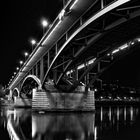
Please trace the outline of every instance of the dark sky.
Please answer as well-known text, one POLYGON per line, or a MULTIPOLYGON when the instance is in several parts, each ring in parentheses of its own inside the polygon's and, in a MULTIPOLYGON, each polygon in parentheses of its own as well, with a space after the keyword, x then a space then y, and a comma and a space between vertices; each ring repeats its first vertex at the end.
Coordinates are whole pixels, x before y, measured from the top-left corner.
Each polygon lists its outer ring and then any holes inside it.
MULTIPOLYGON (((43 32, 42 28, 40 24, 40 18, 45 17, 52 23, 55 18, 62 7, 62 0, 8 0, 2 0, 0 6, 0 17, 1 21, 0 28, 0 62, 1 65, 0 70, 0 81, 3 85, 8 84, 9 81, 15 71, 16 71, 16 67, 19 66, 19 60, 24 60, 24 54, 23 56, 24 51, 32 52, 31 51, 31 46, 28 40, 32 37, 36 38, 38 41, 41 39, 43 32)), ((116 63, 116 65, 111 68, 107 73, 106 71, 106 77, 110 77, 112 79, 119 79, 127 83, 129 83, 140 86, 140 67, 139 69, 140 61, 139 63, 140 57, 140 48, 139 50, 124 58, 123 61, 116 63)))
POLYGON ((128 86, 136 88, 140 87, 140 44, 138 44, 134 47, 137 48, 132 51, 133 52, 128 52, 128 54, 127 55, 123 55, 123 57, 119 60, 114 63, 108 70, 103 73, 102 78, 103 79, 107 82, 111 82, 117 80, 119 80, 119 83, 124 86, 128 86))
POLYGON ((28 40, 32 37, 38 40, 38 41, 41 39, 43 32, 40 22, 41 17, 45 17, 49 20, 50 24, 55 18, 62 7, 63 3, 62 4, 62 0, 2 0, 0 6, 0 17, 1 21, 0 28, 0 45, 1 49, 0 50, 0 62, 1 66, 0 71, 0 83, 7 84, 8 84, 9 80, 12 76, 18 65, 19 67, 19 60, 22 59, 24 60, 24 54, 23 56, 24 51, 32 52, 31 51, 31 46, 28 40))

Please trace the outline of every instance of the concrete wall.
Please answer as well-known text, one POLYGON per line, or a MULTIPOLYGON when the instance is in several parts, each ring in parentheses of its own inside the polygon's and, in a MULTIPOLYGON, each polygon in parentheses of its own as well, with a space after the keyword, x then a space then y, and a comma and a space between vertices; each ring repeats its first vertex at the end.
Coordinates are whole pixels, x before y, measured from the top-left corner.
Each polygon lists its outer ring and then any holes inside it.
POLYGON ((67 109, 80 110, 78 111, 83 110, 94 110, 95 108, 94 93, 93 91, 88 91, 88 93, 80 92, 82 93, 78 92, 80 93, 74 92, 76 93, 50 93, 54 100, 55 108, 60 109, 67 109))
POLYGON ((83 92, 64 93, 56 92, 41 92, 37 91, 33 98, 32 103, 32 107, 37 109, 37 108, 41 109, 41 105, 43 110, 44 109, 49 110, 47 109, 56 110, 64 110, 81 111, 94 111, 95 109, 95 105, 94 92, 92 91, 88 91, 87 93, 83 92))

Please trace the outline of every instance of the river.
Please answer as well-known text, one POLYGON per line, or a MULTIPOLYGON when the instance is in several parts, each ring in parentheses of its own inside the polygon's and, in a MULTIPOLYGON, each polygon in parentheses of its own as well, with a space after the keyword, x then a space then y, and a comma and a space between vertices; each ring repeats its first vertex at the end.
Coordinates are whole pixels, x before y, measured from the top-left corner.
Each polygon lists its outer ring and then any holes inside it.
POLYGON ((34 112, 30 109, 12 108, 13 109, 7 108, 1 108, 0 115, 0 138, 3 137, 3 140, 140 140, 140 108, 137 106, 128 106, 122 105, 124 106, 96 106, 95 112, 75 113, 60 113, 38 112, 34 112))

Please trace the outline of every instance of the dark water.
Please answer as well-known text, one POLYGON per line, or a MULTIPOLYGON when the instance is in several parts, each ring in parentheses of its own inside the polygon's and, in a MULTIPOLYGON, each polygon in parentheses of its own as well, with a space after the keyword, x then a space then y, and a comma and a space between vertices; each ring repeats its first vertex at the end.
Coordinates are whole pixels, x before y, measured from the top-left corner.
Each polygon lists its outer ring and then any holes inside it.
POLYGON ((44 113, 43 112, 37 113, 32 112, 30 109, 1 109, 0 120, 0 139, 7 140, 64 140, 140 140, 140 108, 137 106, 100 106, 96 108, 96 112, 92 113, 44 113))

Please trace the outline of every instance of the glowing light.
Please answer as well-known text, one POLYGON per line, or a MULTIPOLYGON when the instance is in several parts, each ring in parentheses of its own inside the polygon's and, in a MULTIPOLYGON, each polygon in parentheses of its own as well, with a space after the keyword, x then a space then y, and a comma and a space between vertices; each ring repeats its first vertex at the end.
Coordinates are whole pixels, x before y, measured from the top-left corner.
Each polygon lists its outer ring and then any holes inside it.
POLYGON ((110 106, 109 111, 109 120, 111 121, 112 116, 111 113, 112 115, 111 111, 112 113, 111 108, 110 106))
POLYGON ((95 87, 94 91, 97 92, 97 89, 95 87))
POLYGON ((133 118, 133 107, 131 107, 130 110, 130 119, 132 122, 133 118))
POLYGON ((137 42, 140 42, 140 38, 136 39, 139 41, 137 42))
POLYGON ((20 139, 16 133, 12 125, 11 121, 8 120, 7 125, 7 129, 9 134, 12 139, 13 137, 13 140, 20 140, 20 139))
POLYGON ((94 58, 88 61, 88 65, 93 64, 96 59, 97 58, 94 58))
POLYGON ((131 45, 134 45, 134 42, 131 42, 131 45))
POLYGON ((19 61, 19 62, 22 66, 23 62, 23 61, 19 61))
POLYGON ((103 99, 102 95, 100 98, 103 99))
POLYGON ((16 70, 19 70, 19 67, 16 67, 16 70))
POLYGON ((117 109, 117 119, 119 122, 119 114, 120 116, 119 106, 117 109))
POLYGON ((27 52, 25 52, 24 55, 27 56, 30 54, 27 52))
POLYGON ((59 20, 63 20, 62 19, 64 16, 65 12, 64 8, 60 13, 59 16, 59 20))
MULTIPOLYGON (((94 58, 90 60, 87 62, 87 65, 89 65, 93 64, 96 59, 97 58, 94 58)), ((82 64, 78 66, 77 69, 79 70, 84 68, 85 66, 85 64, 82 64)), ((68 70, 67 75, 72 73, 74 71, 72 70, 70 71, 69 72, 68 70)))
POLYGON ((125 44, 120 47, 118 48, 121 50, 122 50, 128 47, 128 46, 129 45, 125 44))
POLYGON ((34 45, 36 44, 36 40, 35 39, 31 39, 31 44, 34 45))
POLYGON ((59 21, 55 27, 53 29, 48 36, 47 38, 46 36, 46 38, 42 44, 43 46, 47 40, 53 32, 58 26, 61 22, 61 20, 59 20, 59 21))
POLYGON ((39 111, 39 114, 44 114, 46 112, 42 111, 39 111))
POLYGON ((103 121, 103 107, 101 107, 100 118, 101 121, 103 121))
POLYGON ((126 122, 126 106, 124 109, 124 119, 126 122))
POLYGON ((84 64, 80 64, 82 65, 79 65, 77 69, 79 70, 85 67, 84 64))
POLYGON ((36 121, 34 117, 32 117, 32 138, 34 138, 37 132, 37 128, 36 124, 35 120, 36 121))
POLYGON ((41 23, 43 27, 47 27, 48 26, 48 22, 44 17, 41 21, 41 23))
POLYGON ((124 97, 125 100, 128 98, 124 97))
POLYGON ((97 127, 95 125, 94 135, 94 139, 97 140, 97 127))
POLYGON ((111 53, 114 54, 120 51, 119 50, 119 49, 116 49, 111 53))
POLYGON ((73 4, 71 5, 70 10, 71 10, 78 1, 79 0, 75 0, 73 4))
POLYGON ((81 86, 85 86, 86 85, 82 82, 79 83, 83 85, 81 86))

